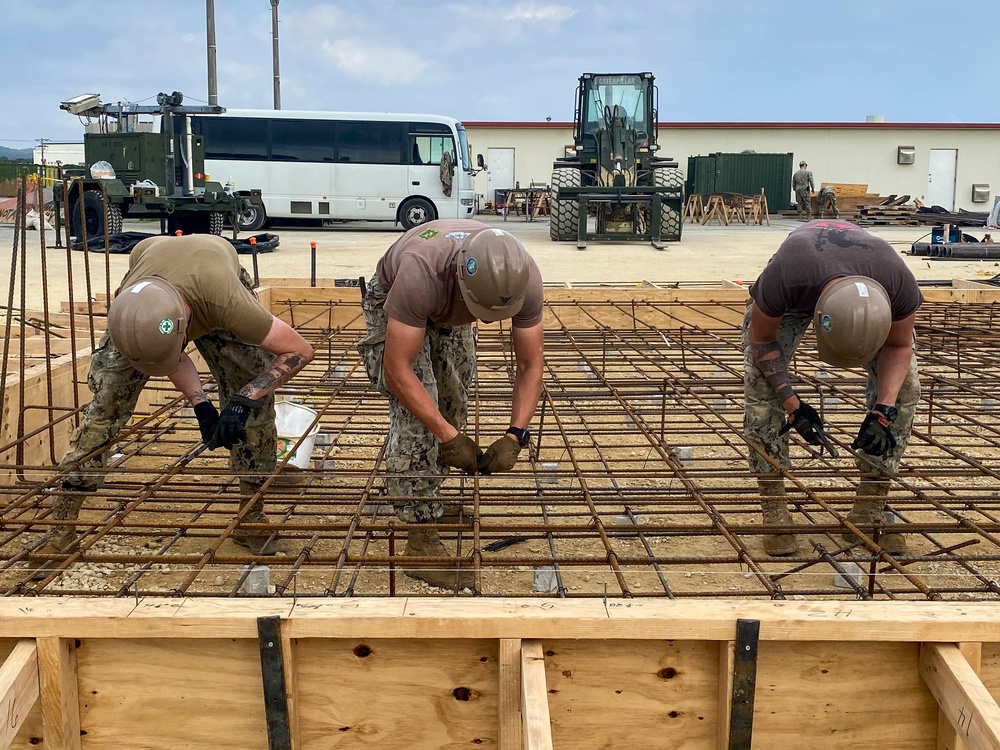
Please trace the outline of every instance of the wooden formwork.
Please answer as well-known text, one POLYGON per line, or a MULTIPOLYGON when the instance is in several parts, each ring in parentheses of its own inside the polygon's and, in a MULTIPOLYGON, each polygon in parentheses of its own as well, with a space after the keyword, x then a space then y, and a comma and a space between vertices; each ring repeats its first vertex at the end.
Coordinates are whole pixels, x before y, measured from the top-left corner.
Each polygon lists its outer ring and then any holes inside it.
MULTIPOLYGON (((509 748, 843 748, 918 749, 1000 748, 1000 608, 995 603, 613 599, 324 598, 296 599, 131 598, 99 599, 38 597, 0 600, 0 747, 97 748, 444 748, 478 746, 509 748)), ((719 319, 735 324, 747 293, 734 288, 673 290, 549 289, 546 325, 552 329, 644 324, 667 330, 719 319), (658 304, 676 299, 724 303, 723 307, 686 309, 683 321, 658 304), (586 313, 559 302, 591 301, 586 313)), ((53 419, 45 409, 86 401, 87 352, 64 357, 6 386, 0 446, 15 440, 18 415, 33 406, 23 423, 28 433, 53 419)), ((361 329, 355 289, 287 286, 262 289, 261 299, 286 320, 309 319, 312 327, 361 329)), ((928 302, 996 302, 1000 292, 975 287, 924 290, 928 302)), ((48 436, 25 439, 24 456, 0 455, 0 464, 44 464, 50 460, 48 436)), ((53 427, 57 453, 66 445, 71 419, 53 427)), ((151 403, 163 402, 164 392, 152 392, 151 403)), ((9 471, 4 482, 20 481, 9 471)))
POLYGON ((0 648, 6 660, 0 672, 0 702, 8 722, 0 731, 0 746, 66 748, 256 748, 269 747, 320 748, 655 748, 808 748, 930 750, 961 747, 1000 748, 1000 609, 994 604, 685 601, 579 601, 416 599, 279 601, 210 599, 94 600, 39 599, 0 602, 0 648))

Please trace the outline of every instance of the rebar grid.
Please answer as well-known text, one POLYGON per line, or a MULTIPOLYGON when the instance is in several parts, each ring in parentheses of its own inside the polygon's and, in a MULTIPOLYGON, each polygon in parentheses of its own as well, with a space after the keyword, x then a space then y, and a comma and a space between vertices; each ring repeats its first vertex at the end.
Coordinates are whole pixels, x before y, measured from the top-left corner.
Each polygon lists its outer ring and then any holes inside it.
MULTIPOLYGON (((792 558, 769 558, 763 551, 759 495, 747 468, 748 446, 742 435, 742 362, 737 326, 743 303, 648 301, 548 302, 545 390, 532 427, 533 443, 510 474, 448 478, 441 499, 460 516, 438 524, 447 545, 477 570, 475 593, 490 596, 823 597, 965 599, 997 597, 1000 566, 1000 477, 997 337, 993 332, 994 304, 926 304, 919 310, 917 333, 923 395, 908 452, 891 484, 890 505, 909 541, 909 555, 894 558, 881 550, 878 541, 844 525, 859 475, 849 447, 863 416, 864 379, 859 372, 833 369, 820 362, 808 337, 791 363, 797 391, 822 411, 842 457, 834 460, 792 440, 793 466, 784 478, 801 549, 792 558)), ((58 483, 51 465, 14 465, 23 480, 0 488, 0 583, 7 594, 61 593, 84 595, 240 595, 257 565, 267 565, 274 596, 442 594, 404 576, 398 570, 407 527, 392 514, 392 498, 385 494, 384 445, 388 423, 386 399, 371 388, 354 346, 362 328, 358 303, 271 301, 316 346, 317 358, 285 388, 282 395, 317 411, 320 433, 309 470, 282 468, 263 487, 270 524, 291 546, 285 557, 253 557, 229 540, 239 514, 238 483, 221 451, 191 457, 198 444, 197 425, 170 384, 152 385, 164 406, 137 415, 113 447, 104 489, 89 496, 76 528, 82 533, 80 549, 55 560, 45 581, 29 581, 23 565, 51 524, 46 500, 58 483)), ((477 381, 471 387, 469 432, 484 446, 504 433, 509 417, 513 363, 508 331, 487 326, 479 332, 477 381)), ((77 418, 75 406, 51 419, 77 418)))

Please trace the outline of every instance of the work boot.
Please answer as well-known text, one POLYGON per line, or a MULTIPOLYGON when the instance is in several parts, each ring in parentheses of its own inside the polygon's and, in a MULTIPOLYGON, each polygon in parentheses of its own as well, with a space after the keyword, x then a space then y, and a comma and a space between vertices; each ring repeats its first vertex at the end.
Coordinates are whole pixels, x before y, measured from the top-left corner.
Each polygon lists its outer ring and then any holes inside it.
MULTIPOLYGON (((27 569, 32 571, 31 580, 41 580, 48 576, 47 568, 51 568, 51 558, 71 551, 77 546, 77 533, 74 526, 66 525, 57 525, 51 527, 45 536, 45 544, 34 553, 40 559, 27 561, 27 569)), ((54 520, 65 521, 76 521, 85 499, 85 488, 63 486, 64 494, 48 496, 53 509, 51 516, 54 520)))
MULTIPOLYGON (((862 481, 858 487, 857 497, 849 514, 847 520, 856 526, 868 536, 872 537, 876 520, 881 521, 883 525, 878 542, 885 551, 893 555, 901 555, 906 553, 906 544, 905 535, 897 532, 887 532, 892 526, 885 523, 884 509, 887 502, 888 484, 883 482, 862 481)), ((842 538, 848 542, 858 541, 858 537, 848 529, 842 532, 842 538)))
MULTIPOLYGON (((288 543, 275 532, 256 529, 247 529, 242 527, 243 523, 264 524, 269 523, 269 519, 263 509, 263 499, 258 499, 253 506, 244 516, 232 533, 230 538, 237 544, 248 549, 255 555, 272 556, 279 553, 287 553, 289 548, 288 543)), ((248 500, 244 500, 241 504, 242 509, 248 500)))
POLYGON ((77 534, 74 527, 67 526, 55 526, 46 535, 45 544, 34 553, 38 559, 29 560, 26 565, 27 569, 31 572, 30 580, 37 581, 42 580, 47 577, 52 569, 56 564, 54 558, 60 557, 74 550, 78 543, 77 534))
MULTIPOLYGON (((454 589, 473 588, 475 582, 473 570, 464 566, 459 568, 452 562, 440 563, 408 563, 404 562, 401 567, 406 575, 441 588, 454 589)), ((449 553, 441 541, 437 530, 417 527, 411 527, 408 531, 408 536, 404 556, 411 557, 448 557, 449 553)))
MULTIPOLYGON (((785 500, 767 500, 761 499, 764 527, 786 527, 792 525, 792 520, 785 500)), ((798 542, 795 534, 766 534, 764 538, 764 549, 767 554, 773 556, 785 556, 794 554, 798 549, 798 542)), ((772 497, 783 496, 785 492, 783 480, 759 479, 758 484, 759 491, 762 497, 772 497)))

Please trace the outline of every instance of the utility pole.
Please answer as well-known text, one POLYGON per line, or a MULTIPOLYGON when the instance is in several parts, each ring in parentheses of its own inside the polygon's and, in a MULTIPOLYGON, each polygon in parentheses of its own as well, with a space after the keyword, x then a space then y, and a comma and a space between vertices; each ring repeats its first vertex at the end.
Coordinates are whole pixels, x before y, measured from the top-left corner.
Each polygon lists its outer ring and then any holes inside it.
POLYGON ((46 164, 45 159, 45 142, 51 142, 51 139, 43 138, 36 139, 40 145, 40 161, 43 166, 46 164))
POLYGON ((279 51, 278 20, 278 6, 279 0, 270 0, 272 11, 272 35, 273 57, 273 79, 274 101, 274 110, 281 110, 280 99, 279 51))
POLYGON ((206 0, 207 30, 208 99, 208 104, 214 106, 218 104, 216 41, 215 26, 214 0, 206 0))

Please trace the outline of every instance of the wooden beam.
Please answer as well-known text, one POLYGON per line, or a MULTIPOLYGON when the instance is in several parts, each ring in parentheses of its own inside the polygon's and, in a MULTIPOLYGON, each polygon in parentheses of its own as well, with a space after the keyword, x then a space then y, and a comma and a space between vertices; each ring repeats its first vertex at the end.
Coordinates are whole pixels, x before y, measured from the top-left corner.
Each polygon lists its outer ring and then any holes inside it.
POLYGON ((0 750, 6 750, 11 744, 39 696, 38 662, 35 640, 22 638, 0 668, 0 750))
POLYGON ((34 596, 28 609, 17 599, 0 597, 0 638, 38 637, 199 639, 204 638, 257 638, 256 618, 269 613, 283 616, 282 630, 290 638, 372 638, 517 639, 527 634, 539 639, 582 639, 731 641, 736 621, 741 617, 761 620, 760 641, 895 642, 1000 642, 1000 609, 995 602, 857 601, 763 601, 660 599, 618 600, 576 599, 540 601, 530 598, 489 598, 475 599, 432 597, 358 598, 347 606, 337 598, 319 599, 147 598, 139 600, 34 596))
POLYGON ((970 750, 1000 750, 1000 707, 955 644, 925 644, 920 645, 920 674, 959 737, 970 750))
POLYGON ((717 724, 717 750, 728 750, 729 746, 731 711, 734 679, 735 651, 735 641, 719 641, 718 719, 717 724))
POLYGON ((286 689, 291 746, 292 750, 299 750, 301 746, 299 711, 299 687, 297 663, 297 642, 288 636, 284 629, 281 636, 281 653, 285 671, 286 689))
MULTIPOLYGON (((967 746, 962 741, 943 710, 939 709, 938 722, 937 750, 967 750, 967 746)), ((975 672, 980 675, 982 659, 982 643, 962 643, 958 644, 960 651, 975 672)))
POLYGON ((498 747, 511 750, 520 750, 522 746, 521 686, 521 660, 522 642, 518 639, 500 639, 498 658, 498 747))
POLYGON ((544 655, 541 640, 523 640, 521 652, 521 684, 524 750, 552 750, 552 737, 546 680, 544 655))
POLYGON ((44 743, 47 750, 80 750, 81 745, 80 724, 80 711, 75 640, 71 639, 41 638, 37 640, 39 676, 44 743))

